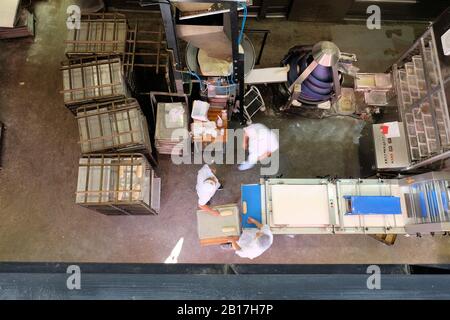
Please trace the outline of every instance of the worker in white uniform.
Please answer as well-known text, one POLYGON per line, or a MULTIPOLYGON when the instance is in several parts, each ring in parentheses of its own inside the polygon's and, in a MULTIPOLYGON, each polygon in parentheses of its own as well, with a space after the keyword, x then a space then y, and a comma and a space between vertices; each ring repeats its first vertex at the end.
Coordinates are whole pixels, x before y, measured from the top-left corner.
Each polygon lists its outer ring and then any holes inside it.
POLYGON ((244 128, 244 133, 243 146, 244 150, 248 149, 249 154, 248 159, 239 165, 238 169, 242 171, 243 170, 251 169, 257 162, 267 158, 271 156, 279 147, 278 138, 276 134, 264 125, 260 124, 252 124, 244 128))
POLYGON ((220 212, 211 208, 208 203, 214 195, 218 189, 221 189, 221 185, 217 178, 214 174, 216 169, 212 169, 206 164, 198 171, 196 189, 198 196, 198 207, 203 210, 212 215, 216 216, 220 216, 220 212))
POLYGON ((256 225, 258 229, 245 229, 242 233, 238 241, 232 240, 232 247, 236 250, 235 253, 241 257, 246 258, 253 259, 259 256, 263 253, 272 245, 273 241, 273 236, 268 225, 263 225, 254 219, 252 218, 248 218, 248 222, 256 225))

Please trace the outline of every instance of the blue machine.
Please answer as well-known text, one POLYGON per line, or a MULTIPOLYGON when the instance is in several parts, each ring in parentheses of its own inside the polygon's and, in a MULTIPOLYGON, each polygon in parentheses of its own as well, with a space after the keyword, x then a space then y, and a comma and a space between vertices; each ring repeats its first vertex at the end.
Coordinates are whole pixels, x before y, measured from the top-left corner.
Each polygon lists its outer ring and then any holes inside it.
POLYGON ((401 208, 400 199, 401 198, 393 196, 344 196, 344 200, 346 198, 347 206, 346 214, 351 215, 379 214, 402 214, 401 208))
POLYGON ((248 224, 247 221, 248 217, 251 217, 261 223, 262 221, 261 191, 261 184, 252 184, 250 185, 242 185, 241 188, 242 203, 241 204, 243 209, 241 214, 242 220, 242 228, 256 228, 255 224, 248 224))

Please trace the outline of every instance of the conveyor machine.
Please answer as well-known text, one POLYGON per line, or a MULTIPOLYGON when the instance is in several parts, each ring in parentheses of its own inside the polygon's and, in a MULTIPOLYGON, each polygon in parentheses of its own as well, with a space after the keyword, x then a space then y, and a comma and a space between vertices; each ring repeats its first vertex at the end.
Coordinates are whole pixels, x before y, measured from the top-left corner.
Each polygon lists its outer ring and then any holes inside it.
POLYGON ((249 216, 269 225, 274 234, 412 234, 450 231, 449 189, 450 185, 450 172, 431 172, 415 176, 399 179, 341 179, 337 180, 317 179, 267 179, 258 184, 241 186, 242 200, 242 228, 253 227, 246 222, 249 216))

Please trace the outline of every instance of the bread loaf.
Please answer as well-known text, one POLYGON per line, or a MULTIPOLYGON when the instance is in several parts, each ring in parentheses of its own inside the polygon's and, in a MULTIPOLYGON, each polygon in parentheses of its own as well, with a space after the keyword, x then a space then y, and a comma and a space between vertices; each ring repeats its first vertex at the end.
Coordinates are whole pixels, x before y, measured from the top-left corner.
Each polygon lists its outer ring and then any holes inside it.
POLYGON ((230 216, 234 213, 233 212, 232 210, 222 210, 224 211, 220 211, 220 215, 223 216, 230 216))
POLYGON ((223 233, 227 233, 236 232, 236 228, 232 226, 227 226, 229 227, 223 227, 222 230, 223 233))

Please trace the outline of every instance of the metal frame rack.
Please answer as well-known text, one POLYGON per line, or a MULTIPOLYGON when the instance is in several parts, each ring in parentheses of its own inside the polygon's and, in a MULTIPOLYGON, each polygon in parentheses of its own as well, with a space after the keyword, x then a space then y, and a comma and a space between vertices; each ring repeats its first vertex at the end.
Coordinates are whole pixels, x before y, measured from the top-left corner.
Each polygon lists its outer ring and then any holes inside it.
POLYGON ((140 30, 136 22, 134 28, 128 30, 127 34, 126 47, 124 55, 124 62, 125 74, 128 75, 130 70, 132 70, 136 67, 156 68, 154 69, 157 75, 162 68, 165 73, 168 69, 168 54, 165 47, 166 43, 163 32, 162 26, 159 27, 158 31, 140 30), (152 59, 156 59, 156 61, 151 61, 148 63, 136 62, 136 57, 152 59), (156 36, 158 39, 152 39, 152 36, 156 36), (149 52, 153 49, 157 52, 149 52), (147 52, 139 52, 144 50, 147 52), (149 48, 149 46, 153 47, 149 48))
POLYGON ((81 14, 80 29, 69 30, 68 37, 66 41, 66 55, 69 59, 94 56, 99 56, 120 57, 122 61, 124 74, 131 88, 134 87, 133 71, 137 68, 150 68, 155 69, 156 75, 162 71, 166 74, 168 84, 168 68, 169 60, 162 26, 160 25, 158 30, 140 30, 137 21, 131 28, 124 14, 116 13, 100 13, 98 14, 81 14))
POLYGON ((450 147, 450 120, 448 106, 446 99, 445 85, 450 79, 445 77, 442 69, 446 67, 441 63, 437 50, 436 33, 432 24, 425 32, 413 45, 392 67, 394 81, 401 118, 405 128, 410 160, 414 164, 406 169, 413 169, 450 155, 448 151, 450 147))
POLYGON ((78 124, 81 150, 84 154, 90 153, 114 151, 115 152, 137 152, 145 154, 151 163, 154 164, 154 160, 151 156, 152 148, 146 119, 136 99, 132 98, 128 98, 97 104, 83 105, 77 109, 76 116, 78 124))
POLYGON ((244 115, 248 124, 252 124, 252 117, 259 111, 265 111, 266 107, 265 108, 265 103, 260 92, 257 87, 252 85, 249 90, 245 93, 244 98, 244 115))
POLYGON ((125 53, 127 37, 128 24, 125 15, 117 13, 101 13, 97 14, 81 14, 80 29, 75 29, 69 30, 68 36, 66 42, 66 54, 68 58, 72 58, 82 55, 88 55, 105 54, 114 55, 112 54, 122 55, 125 53))
MULTIPOLYGON (((239 15, 238 11, 240 3, 245 3, 245 0, 227 0, 223 1, 215 0, 176 0, 171 2, 184 3, 209 3, 216 4, 221 3, 223 7, 225 4, 228 12, 223 13, 224 19, 224 26, 231 40, 232 46, 233 74, 235 81, 238 85, 238 93, 236 97, 239 107, 239 113, 241 121, 245 122, 243 105, 245 88, 244 79, 244 54, 239 52, 239 46, 237 42, 239 35, 239 15)), ((167 43, 167 49, 171 51, 173 60, 171 76, 175 83, 174 88, 177 93, 184 93, 183 86, 183 77, 180 71, 184 64, 179 53, 176 33, 175 28, 175 20, 169 3, 160 3, 160 9, 164 24, 167 43)))
POLYGON ((87 155, 82 157, 79 162, 78 181, 76 196, 76 203, 85 207, 107 215, 142 215, 157 214, 159 210, 160 182, 160 178, 156 177, 144 155, 135 153, 129 154, 117 154, 87 155))
POLYGON ((63 90, 60 92, 64 94, 64 102, 69 109, 74 113, 77 106, 86 103, 98 102, 110 100, 118 98, 124 98, 128 95, 123 75, 122 63, 120 58, 111 56, 93 56, 88 58, 71 59, 62 63, 61 71, 63 75, 63 90))

